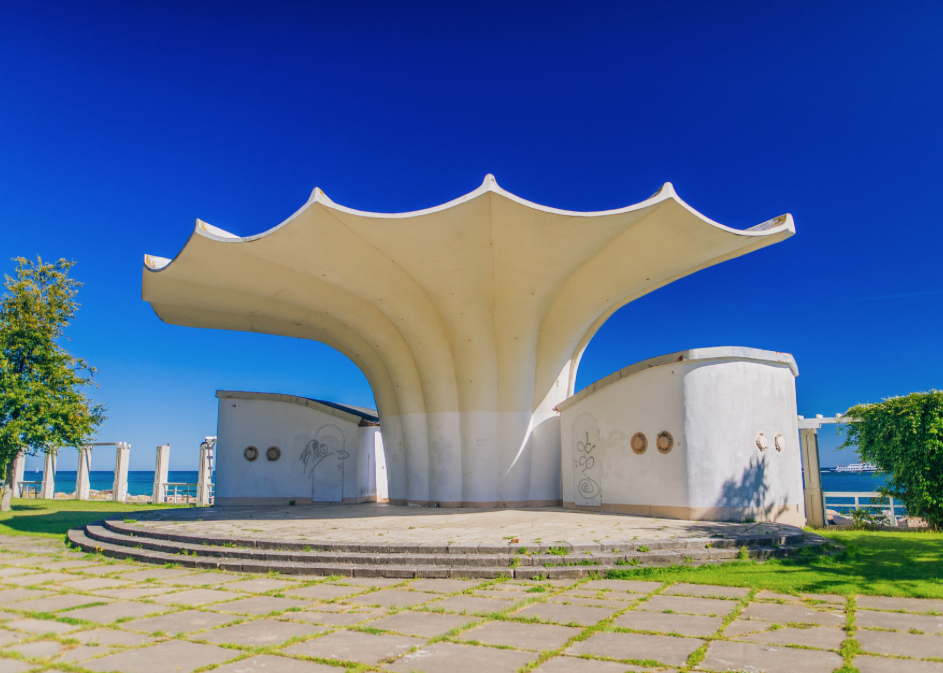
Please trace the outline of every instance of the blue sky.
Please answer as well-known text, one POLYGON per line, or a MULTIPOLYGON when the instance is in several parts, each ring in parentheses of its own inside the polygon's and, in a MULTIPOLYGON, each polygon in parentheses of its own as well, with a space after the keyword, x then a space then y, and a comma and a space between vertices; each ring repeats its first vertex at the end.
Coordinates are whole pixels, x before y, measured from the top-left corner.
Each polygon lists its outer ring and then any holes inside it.
MULTIPOLYGON (((155 445, 170 442, 172 469, 194 468, 200 439, 215 432, 217 387, 283 392, 370 406, 373 397, 364 377, 346 358, 319 343, 165 326, 139 297, 143 253, 171 257, 183 246, 197 217, 239 235, 262 232, 294 212, 318 185, 336 202, 363 210, 404 211, 432 206, 473 190, 490 171, 504 188, 533 201, 572 210, 600 210, 636 203, 668 180, 695 209, 718 221, 743 229, 785 212, 794 214, 798 235, 783 243, 694 275, 629 305, 612 317, 591 343, 579 370, 578 388, 646 357, 693 347, 739 345, 793 352, 802 373, 797 381, 799 413, 832 415, 854 404, 941 386, 942 363, 938 355, 943 315, 941 192, 943 145, 943 3, 874 3, 429 3, 51 3, 38 1, 0 6, 0 270, 10 273, 14 255, 72 258, 84 287, 69 347, 100 369, 94 397, 110 409, 99 440, 132 442, 132 469, 153 469, 155 445)), ((838 443, 833 430, 825 430, 823 465, 854 458, 827 450, 838 443)), ((92 468, 112 468, 114 451, 99 451, 92 468)), ((75 468, 74 451, 65 451, 59 467, 75 468)))

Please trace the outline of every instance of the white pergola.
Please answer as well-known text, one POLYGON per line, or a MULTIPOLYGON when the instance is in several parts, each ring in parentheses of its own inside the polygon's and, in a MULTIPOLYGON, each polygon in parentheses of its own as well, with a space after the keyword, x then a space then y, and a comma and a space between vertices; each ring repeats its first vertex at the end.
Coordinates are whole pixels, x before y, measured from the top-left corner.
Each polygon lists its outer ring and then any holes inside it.
MULTIPOLYGON (((435 208, 400 214, 362 212, 335 204, 320 189, 289 219, 262 234, 241 238, 198 220, 192 236, 174 260, 146 255, 142 294, 163 321, 177 325, 267 333, 320 341, 344 353, 365 373, 375 396, 387 456, 391 502, 463 506, 537 505, 560 503, 560 421, 554 407, 573 393, 579 359, 597 329, 620 307, 679 278, 788 238, 796 232, 790 215, 783 215, 746 230, 732 229, 704 217, 678 198, 670 182, 642 203, 611 211, 573 212, 533 204, 500 188, 490 174, 476 191, 435 208)), ((670 329, 671 319, 663 325, 639 325, 639 329, 670 329)))

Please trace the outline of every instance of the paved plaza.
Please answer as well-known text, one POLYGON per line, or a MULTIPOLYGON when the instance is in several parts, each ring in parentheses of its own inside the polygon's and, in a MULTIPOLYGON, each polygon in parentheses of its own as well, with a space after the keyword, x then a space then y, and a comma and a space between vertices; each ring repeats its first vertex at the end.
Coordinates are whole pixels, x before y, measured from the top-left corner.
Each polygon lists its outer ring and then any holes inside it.
POLYGON ((747 533, 763 534, 792 528, 774 523, 738 523, 670 519, 570 510, 559 507, 493 509, 405 507, 367 503, 354 505, 328 505, 285 507, 223 507, 168 510, 137 519, 137 524, 152 530, 207 537, 260 538, 290 542, 321 541, 382 542, 385 537, 402 544, 436 542, 507 543, 509 539, 518 539, 521 544, 561 541, 581 543, 639 539, 658 540, 747 533))
POLYGON ((532 669, 540 673, 618 673, 645 669, 723 671, 832 671, 844 665, 840 650, 853 616, 861 652, 852 662, 863 673, 930 673, 943 670, 943 601, 858 596, 856 610, 840 595, 791 596, 738 588, 617 580, 415 580, 265 576, 136 564, 78 553, 49 538, 9 537, 0 540, 0 673, 54 670, 67 663, 77 670, 136 673, 245 672, 324 673, 353 670, 497 673, 532 669))

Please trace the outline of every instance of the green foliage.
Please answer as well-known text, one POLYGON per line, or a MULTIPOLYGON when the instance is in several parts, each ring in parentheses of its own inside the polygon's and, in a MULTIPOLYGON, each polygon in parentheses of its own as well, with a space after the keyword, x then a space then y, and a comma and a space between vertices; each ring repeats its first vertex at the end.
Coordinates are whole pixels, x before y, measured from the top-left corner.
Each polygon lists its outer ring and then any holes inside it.
POLYGON ((879 527, 888 523, 883 512, 878 511, 874 511, 870 508, 862 507, 851 510, 850 514, 853 521, 853 527, 857 530, 877 530, 879 527))
POLYGON ((128 513, 133 516, 152 511, 188 507, 187 505, 172 505, 128 504, 104 501, 49 500, 40 499, 12 499, 12 511, 0 513, 0 535, 34 535, 38 534, 61 538, 70 529, 80 527, 114 514, 128 513))
POLYGON ((58 344, 78 308, 75 297, 81 284, 67 276, 74 263, 61 259, 53 265, 18 257, 15 277, 4 276, 6 292, 0 302, 0 465, 8 465, 21 450, 29 453, 52 452, 63 446, 77 447, 86 444, 104 419, 104 407, 90 403, 81 389, 93 384, 94 369, 83 360, 72 356, 58 344))
POLYGON ((846 439, 842 447, 855 447, 862 460, 872 463, 888 475, 889 483, 881 489, 883 495, 900 499, 906 507, 908 514, 926 519, 930 525, 938 529, 943 528, 943 392, 935 390, 927 393, 914 393, 906 396, 890 398, 880 403, 858 405, 848 410, 846 416, 857 421, 840 425, 839 430, 845 432, 846 439))

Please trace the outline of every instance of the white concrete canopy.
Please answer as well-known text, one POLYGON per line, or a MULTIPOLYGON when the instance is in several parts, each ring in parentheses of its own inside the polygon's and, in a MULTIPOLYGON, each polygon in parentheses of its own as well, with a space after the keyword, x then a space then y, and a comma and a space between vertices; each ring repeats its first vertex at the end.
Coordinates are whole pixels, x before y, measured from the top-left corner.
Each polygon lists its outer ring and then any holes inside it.
POLYGON ((669 183, 644 202, 616 210, 584 213, 560 210, 531 203, 500 188, 490 174, 476 191, 435 208, 400 214, 367 213, 335 204, 316 188, 307 203, 286 221, 261 235, 240 238, 198 220, 189 241, 173 260, 146 255, 142 295, 164 322, 180 325, 268 333, 322 341, 348 356, 365 374, 375 395, 387 455, 391 502, 435 503, 447 507, 560 503, 559 418, 553 407, 572 394, 580 356, 599 327, 621 306, 688 274, 788 238, 795 232, 791 216, 784 215, 743 231, 723 226, 694 211, 678 197, 669 183))

